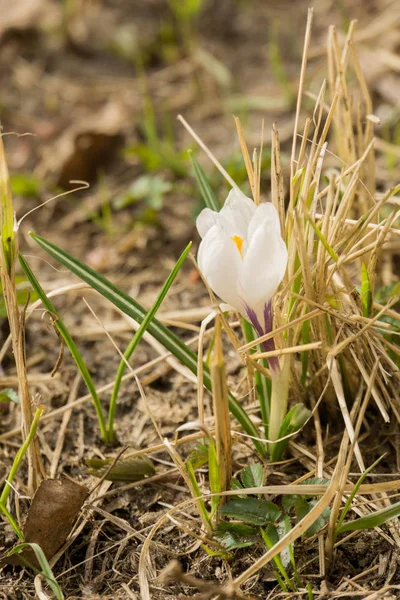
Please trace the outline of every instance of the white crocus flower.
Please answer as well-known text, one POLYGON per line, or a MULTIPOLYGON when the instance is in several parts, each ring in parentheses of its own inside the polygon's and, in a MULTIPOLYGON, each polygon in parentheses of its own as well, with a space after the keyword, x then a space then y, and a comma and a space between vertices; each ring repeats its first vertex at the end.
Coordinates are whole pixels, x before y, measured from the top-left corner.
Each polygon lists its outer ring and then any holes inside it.
MULTIPOLYGON (((206 208, 198 216, 196 225, 202 239, 198 253, 198 265, 209 286, 222 300, 230 305, 251 322, 260 336, 272 330, 272 313, 271 300, 285 273, 287 262, 287 249, 280 232, 280 224, 278 214, 274 206, 270 202, 257 205, 238 190, 232 189, 223 207, 219 213, 206 208)), ((269 362, 271 367, 279 368, 279 360, 269 362)), ((266 347, 273 350, 273 339, 266 347)))

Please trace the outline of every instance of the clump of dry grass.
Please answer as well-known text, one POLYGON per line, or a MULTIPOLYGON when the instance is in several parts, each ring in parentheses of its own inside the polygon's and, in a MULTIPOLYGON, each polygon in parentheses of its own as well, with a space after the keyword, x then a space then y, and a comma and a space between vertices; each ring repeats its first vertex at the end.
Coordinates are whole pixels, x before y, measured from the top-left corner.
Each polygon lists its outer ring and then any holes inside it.
MULTIPOLYGON (((306 34, 290 166, 290 181, 283 181, 281 166, 278 128, 274 126, 272 132, 271 200, 278 210, 289 253, 289 263, 285 279, 275 302, 275 331, 249 343, 239 345, 233 329, 228 326, 231 338, 244 364, 249 364, 246 397, 254 388, 254 368, 265 372, 257 360, 272 356, 281 356, 290 362, 290 401, 310 404, 315 430, 316 455, 302 450, 308 458, 311 474, 331 480, 315 507, 274 546, 235 579, 236 586, 245 584, 286 547, 300 537, 332 502, 331 519, 318 544, 320 575, 324 576, 333 557, 336 525, 340 511, 353 485, 349 476, 354 456, 361 475, 367 469, 360 442, 367 432, 364 428, 366 410, 378 411, 383 424, 388 423, 392 414, 399 423, 399 414, 397 409, 399 373, 398 365, 399 349, 384 336, 393 330, 383 316, 399 319, 393 308, 400 298, 396 291, 382 304, 375 300, 380 285, 379 260, 383 253, 396 251, 399 232, 394 226, 399 211, 391 199, 398 193, 400 186, 377 194, 375 179, 374 124, 379 121, 373 114, 372 102, 358 60, 354 43, 355 22, 351 23, 344 45, 340 48, 335 29, 330 27, 328 42, 328 76, 315 99, 314 111, 299 130, 312 16, 310 10, 306 34), (320 411, 334 415, 336 404, 340 410, 343 422, 343 432, 337 455, 326 462, 320 411), (275 352, 250 354, 252 349, 273 336, 277 348, 275 352), (384 219, 380 215, 383 207, 391 207, 384 219), (289 202, 286 202, 285 188, 289 188, 289 202), (376 408, 369 407, 372 399, 376 408)), ((391 503, 385 492, 398 489, 399 481, 377 484, 359 488, 357 498, 366 492, 372 499, 353 511, 361 516, 391 503)), ((250 159, 240 122, 236 122, 254 201, 259 202, 260 177, 257 153, 250 159)), ((265 486, 242 493, 293 494, 293 484, 285 486, 265 486)), ((141 563, 144 568, 150 540, 167 517, 156 524, 143 549, 141 563)), ((225 176, 223 169, 187 123, 180 119, 225 176)), ((141 575, 143 598, 151 598, 144 569, 141 575)), ((395 525, 388 526, 396 546, 400 540, 395 525)), ((170 518, 188 506, 189 502, 169 510, 170 518)), ((228 183, 235 185, 227 175, 228 183)))

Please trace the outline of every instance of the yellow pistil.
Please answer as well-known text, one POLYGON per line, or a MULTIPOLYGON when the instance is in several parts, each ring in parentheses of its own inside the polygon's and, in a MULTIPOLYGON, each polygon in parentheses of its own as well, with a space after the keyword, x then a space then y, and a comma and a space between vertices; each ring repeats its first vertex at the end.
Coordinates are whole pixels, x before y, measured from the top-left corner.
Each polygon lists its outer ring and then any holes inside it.
POLYGON ((243 240, 240 236, 234 235, 236 236, 232 236, 231 238, 235 244, 241 256, 241 257, 243 261, 243 253, 242 249, 243 245, 243 240))

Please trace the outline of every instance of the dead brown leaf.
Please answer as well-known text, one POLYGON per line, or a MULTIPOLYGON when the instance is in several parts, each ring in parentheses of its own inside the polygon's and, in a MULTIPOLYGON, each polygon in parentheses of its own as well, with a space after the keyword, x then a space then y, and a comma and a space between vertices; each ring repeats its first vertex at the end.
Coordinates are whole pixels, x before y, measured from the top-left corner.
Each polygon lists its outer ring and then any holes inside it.
POLYGON ((8 31, 19 31, 38 27, 38 23, 43 23, 43 19, 49 20, 49 16, 55 17, 60 12, 57 8, 57 5, 46 0, 18 0, 18 2, 11 2, 8 0, 0 0, 0 13, 2 16, 0 24, 0 38, 8 31))
POLYGON ((124 140, 124 129, 129 120, 125 107, 121 103, 111 102, 101 110, 89 115, 85 114, 76 119, 74 126, 67 129, 65 133, 50 147, 43 150, 44 154, 39 170, 40 176, 46 178, 55 177, 55 183, 65 189, 70 188, 69 181, 76 180, 91 182, 96 178, 99 169, 103 167, 116 155, 124 140))
MULTIPOLYGON (((85 500, 88 495, 88 489, 68 479, 64 478, 59 480, 49 479, 42 481, 32 501, 23 530, 26 543, 37 543, 41 548, 49 561, 57 551, 64 543, 68 536, 85 500)), ((33 550, 28 548, 19 553, 1 559, 0 566, 10 564, 23 566, 27 562, 32 565, 39 567, 33 550)))

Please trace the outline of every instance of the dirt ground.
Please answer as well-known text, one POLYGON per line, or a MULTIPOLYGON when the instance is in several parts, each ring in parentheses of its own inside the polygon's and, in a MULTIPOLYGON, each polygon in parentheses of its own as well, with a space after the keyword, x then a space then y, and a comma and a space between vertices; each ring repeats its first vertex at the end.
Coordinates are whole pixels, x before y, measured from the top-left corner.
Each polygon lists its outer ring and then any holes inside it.
MULTIPOLYGON (((231 0, 208 0, 192 23, 181 24, 166 0, 82 0, 59 2, 48 0, 15 0, 0 24, 0 119, 6 136, 5 144, 18 218, 59 192, 78 186, 70 181, 88 181, 90 188, 56 199, 27 217, 20 227, 20 247, 46 292, 79 281, 57 264, 53 266, 27 233, 31 230, 58 244, 115 282, 149 308, 179 254, 189 241, 199 242, 194 223, 201 204, 185 150, 196 146, 175 116, 182 114, 246 191, 233 114, 241 116, 250 148, 259 143, 261 120, 265 119, 265 148, 269 145, 271 124, 277 120, 281 135, 284 175, 288 175, 289 154, 308 3, 231 0), (133 200, 135 182, 141 178, 145 191, 133 200), (155 179, 161 193, 148 192, 149 180, 155 179), (159 140, 151 143, 153 125, 159 140), (154 145, 165 148, 163 153, 154 152, 154 145)), ((111 447, 100 439, 95 410, 88 399, 76 406, 61 429, 65 413, 54 412, 88 393, 67 350, 54 378, 50 374, 59 357, 60 343, 43 311, 34 312, 27 325, 27 353, 32 394, 46 409, 38 437, 46 469, 58 477, 65 474, 92 490, 99 480, 87 474, 85 458, 115 457, 125 446, 141 449, 160 443, 151 419, 156 422, 163 436, 172 440, 178 426, 197 419, 196 386, 163 363, 140 376, 147 398, 147 407, 131 379, 122 385, 116 416, 117 441, 111 447), (54 463, 56 443, 63 444, 59 459, 54 463)), ((139 598, 139 554, 148 531, 166 509, 189 497, 181 479, 167 476, 160 482, 123 490, 120 484, 102 483, 101 493, 109 495, 85 508, 81 532, 53 568, 66 598, 139 598)), ((400 24, 400 3, 383 0, 316 1, 306 88, 315 95, 327 73, 325 50, 328 27, 333 24, 342 38, 351 19, 357 19, 359 57, 373 100, 374 112, 381 120, 380 138, 390 146, 390 153, 378 159, 378 190, 397 183, 399 162, 400 24)), ((296 548, 301 571, 321 597, 368 598, 368 593, 400 583, 397 546, 390 534, 375 531, 354 536, 340 546, 328 576, 320 581, 316 538, 299 541, 296 548), (360 584, 345 583, 360 574, 360 584)), ((102 298, 86 289, 59 296, 53 301, 78 344, 98 388, 112 382, 121 357, 83 301, 82 295, 122 350, 133 335, 127 320, 102 298)), ((198 544, 167 522, 155 538, 148 567, 155 577, 175 556, 192 575, 220 582, 237 575, 264 552, 258 546, 237 551, 232 562, 209 557, 198 544)), ((174 312, 209 307, 209 296, 188 260, 159 312, 167 318, 174 312)), ((368 465, 387 450, 381 471, 393 477, 400 471, 399 432, 394 425, 383 433, 373 414, 368 419, 372 443, 365 450, 368 465)), ((305 431, 288 450, 289 462, 269 472, 269 482, 288 482, 313 468, 301 448, 314 449, 313 431, 305 431)), ((20 442, 19 435, 4 436, 19 425, 19 409, 10 405, 0 419, 0 478, 3 483, 20 442)), ((33 576, 9 565, 0 574, 0 598, 36 598, 33 576)), ((257 598, 279 597, 272 569, 264 569, 248 591, 257 598)), ((155 580, 150 590, 154 599, 190 598, 196 591, 180 584, 164 587, 155 580)), ((202 153, 197 155, 222 200, 229 189, 202 153)), ((157 356, 155 349, 142 341, 131 364, 136 368, 157 356)), ((16 387, 13 357, 9 350, 1 366, 7 387, 16 387)), ((25 466, 15 481, 22 516, 27 510, 25 466)), ((0 550, 7 551, 16 540, 12 530, 2 522, 0 530, 0 550)), ((324 416, 331 419, 332 455, 341 422, 335 422, 335 410, 327 407, 324 416)), ((227 365, 232 384, 237 381, 240 363, 231 351, 227 365)), ((171 465, 167 452, 154 456, 158 472, 171 465)), ((269 196, 269 156, 266 150, 263 190, 269 196)), ((385 266, 382 278, 392 284, 396 268, 385 266)), ((5 318, 0 320, 1 347, 9 332, 5 318)), ((175 326, 174 330, 187 341, 195 332, 175 326)), ((237 470, 247 462, 246 453, 235 456, 237 470)), ((375 598, 396 598, 396 591, 384 592, 375 598)), ((101 397, 105 407, 110 402, 107 390, 101 397)), ((304 115, 312 106, 312 99, 305 100, 304 115)))

